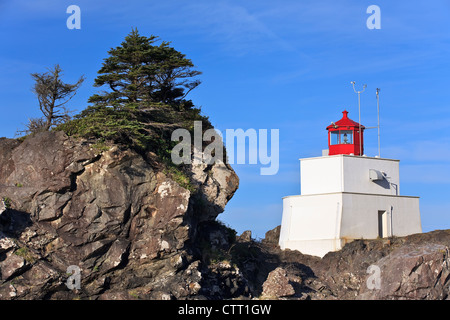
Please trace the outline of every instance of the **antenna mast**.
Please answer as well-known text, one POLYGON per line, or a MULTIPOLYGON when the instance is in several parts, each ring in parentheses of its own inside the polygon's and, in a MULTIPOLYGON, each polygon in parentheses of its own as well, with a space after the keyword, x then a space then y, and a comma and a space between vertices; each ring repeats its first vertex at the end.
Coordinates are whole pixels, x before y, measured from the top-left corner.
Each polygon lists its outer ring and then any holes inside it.
POLYGON ((380 137, 380 113, 379 100, 379 96, 380 88, 377 88, 376 91, 377 104, 377 108, 378 126, 378 157, 381 157, 380 137))
POLYGON ((362 156, 362 144, 361 137, 362 139, 361 126, 361 115, 360 98, 360 94, 366 90, 364 89, 368 86, 365 84, 363 85, 363 89, 360 91, 356 91, 355 88, 355 81, 351 81, 351 83, 353 87, 354 92, 358 94, 358 101, 359 119, 359 138, 360 154, 358 155, 362 156))

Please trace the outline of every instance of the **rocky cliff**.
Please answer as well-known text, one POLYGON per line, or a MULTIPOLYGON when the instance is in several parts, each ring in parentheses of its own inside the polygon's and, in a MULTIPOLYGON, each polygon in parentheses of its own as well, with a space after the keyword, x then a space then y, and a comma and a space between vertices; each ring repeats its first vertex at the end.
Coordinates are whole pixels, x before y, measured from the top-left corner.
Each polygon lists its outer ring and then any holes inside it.
POLYGON ((0 299, 249 299, 254 298, 275 299, 449 299, 450 275, 450 229, 400 238, 355 241, 346 245, 341 251, 327 254, 323 259, 288 250, 282 251, 277 246, 279 227, 269 231, 263 241, 254 241, 249 231, 236 238, 236 232, 215 220, 238 188, 239 180, 232 168, 225 164, 197 165, 188 167, 189 185, 177 183, 152 152, 142 154, 117 144, 99 148, 95 141, 71 138, 61 131, 39 133, 22 141, 0 138, 0 299))
POLYGON ((0 266, 1 274, 0 299, 65 299, 84 298, 127 299, 132 298, 155 299, 178 299, 213 294, 203 289, 204 275, 210 276, 211 286, 215 280, 214 275, 202 269, 198 246, 192 245, 200 242, 199 230, 206 229, 205 224, 211 224, 237 189, 239 180, 233 170, 225 164, 191 166, 190 188, 184 188, 166 175, 152 153, 143 155, 115 144, 107 150, 99 151, 94 144, 84 140, 70 138, 61 131, 39 133, 20 142, 10 139, 0 139, 0 195, 2 199, 0 245, 0 266), (75 276, 80 276, 77 284, 75 276))

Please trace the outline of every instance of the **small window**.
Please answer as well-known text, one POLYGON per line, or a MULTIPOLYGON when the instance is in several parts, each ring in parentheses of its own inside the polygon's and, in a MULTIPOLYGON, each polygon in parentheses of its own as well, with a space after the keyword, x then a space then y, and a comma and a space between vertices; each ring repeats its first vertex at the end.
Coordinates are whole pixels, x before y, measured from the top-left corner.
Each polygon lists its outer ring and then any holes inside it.
POLYGON ((353 144, 353 132, 349 130, 341 130, 339 131, 332 131, 330 134, 330 143, 331 145, 344 144, 353 144))
POLYGON ((353 144, 353 138, 352 131, 346 130, 344 131, 340 131, 340 143, 343 144, 353 144))
POLYGON ((339 131, 332 131, 330 135, 330 143, 331 145, 335 145, 339 144, 339 131))

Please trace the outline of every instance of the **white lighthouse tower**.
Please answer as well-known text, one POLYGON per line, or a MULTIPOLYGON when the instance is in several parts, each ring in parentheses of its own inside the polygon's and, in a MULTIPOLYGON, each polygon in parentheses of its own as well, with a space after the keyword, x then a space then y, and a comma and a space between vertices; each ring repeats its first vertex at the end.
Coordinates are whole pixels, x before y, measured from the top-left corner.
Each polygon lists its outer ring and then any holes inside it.
POLYGON ((356 239, 372 239, 406 235, 422 232, 419 207, 419 197, 400 196, 399 160, 365 156, 363 152, 363 142, 364 126, 348 118, 348 112, 344 110, 342 119, 327 127, 329 149, 320 157, 300 159, 301 195, 283 197, 283 211, 279 242, 281 249, 295 249, 303 253, 323 257, 327 252, 340 250, 346 243, 356 239))

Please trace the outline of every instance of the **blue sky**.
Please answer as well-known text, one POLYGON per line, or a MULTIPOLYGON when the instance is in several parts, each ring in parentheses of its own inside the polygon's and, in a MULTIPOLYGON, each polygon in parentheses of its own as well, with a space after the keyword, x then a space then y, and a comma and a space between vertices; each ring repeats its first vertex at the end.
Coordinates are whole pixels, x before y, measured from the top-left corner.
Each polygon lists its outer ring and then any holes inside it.
MULTIPOLYGON (((125 1, 0 0, 0 37, 2 45, 0 53, 0 136, 12 137, 27 122, 27 118, 40 116, 36 99, 31 91, 32 81, 30 73, 41 72, 57 63, 63 68, 66 82, 74 82, 83 73, 87 79, 68 107, 80 111, 86 107, 88 97, 98 91, 92 85, 108 50, 120 44, 134 26, 144 35, 155 34, 188 56, 202 73, 202 84, 189 96, 218 129, 280 129, 280 169, 276 176, 260 176, 260 165, 232 165, 240 178, 240 187, 219 218, 239 232, 252 229, 254 237, 263 237, 266 231, 281 223, 282 196, 299 194, 299 158, 318 156, 327 146, 326 125, 341 118, 343 109, 348 109, 350 118, 358 120, 357 98, 349 81, 356 81, 357 90, 367 83, 367 90, 361 95, 362 125, 376 126, 376 88, 380 88, 381 126, 381 157, 400 159, 401 194, 420 196, 422 226, 424 231, 450 228, 450 22, 450 2, 446 0, 414 1, 271 1, 259 0, 237 1, 125 1), (70 30, 66 28, 67 7, 74 4, 81 8, 81 30, 70 30), (370 30, 366 27, 367 7, 374 4, 381 8, 381 30, 370 30)), ((368 156, 377 155, 377 130, 367 130, 365 149, 368 156)))

